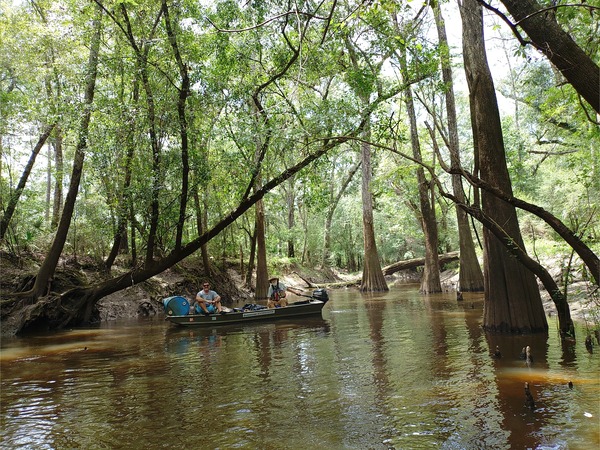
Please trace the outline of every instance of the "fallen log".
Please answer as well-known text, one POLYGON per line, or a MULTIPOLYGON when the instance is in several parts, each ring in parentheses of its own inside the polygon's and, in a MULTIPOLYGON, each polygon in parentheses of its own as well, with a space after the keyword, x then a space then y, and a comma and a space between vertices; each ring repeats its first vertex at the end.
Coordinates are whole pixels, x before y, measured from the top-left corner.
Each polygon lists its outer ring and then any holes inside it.
MULTIPOLYGON (((401 270, 410 269, 425 265, 425 257, 421 258, 416 258, 408 260, 400 261, 390 265, 383 268, 382 269, 384 275, 390 275, 401 270)), ((449 252, 449 253, 438 255, 439 262, 440 266, 459 259, 459 252, 449 252)))
POLYGON ((334 289, 336 288, 340 288, 353 286, 360 287, 360 285, 362 281, 362 277, 358 277, 360 278, 356 278, 349 280, 340 282, 330 283, 325 283, 321 284, 321 286, 334 289))
POLYGON ((294 274, 304 281, 306 284, 308 288, 316 288, 319 286, 317 286, 310 280, 304 277, 297 272, 295 271, 291 273, 293 273, 294 274))
MULTIPOLYGON (((383 273, 385 276, 390 275, 402 270, 411 269, 425 265, 425 257, 422 258, 416 258, 408 260, 400 261, 382 268, 383 273)), ((360 286, 362 280, 361 276, 347 281, 332 283, 320 284, 323 286, 331 288, 339 288, 353 286, 360 286)), ((449 252, 449 253, 438 255, 439 264, 441 266, 450 262, 457 261, 459 258, 459 252, 449 252)))

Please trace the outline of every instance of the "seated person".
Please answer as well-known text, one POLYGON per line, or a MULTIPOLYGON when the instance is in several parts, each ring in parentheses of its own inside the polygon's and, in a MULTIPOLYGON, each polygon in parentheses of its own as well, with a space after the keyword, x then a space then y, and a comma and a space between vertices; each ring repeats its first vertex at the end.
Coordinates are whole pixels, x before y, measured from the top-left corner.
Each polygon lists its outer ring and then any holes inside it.
POLYGON ((269 279, 268 299, 267 306, 268 308, 283 307, 287 306, 286 293, 287 288, 283 283, 279 282, 278 277, 273 277, 269 279))
POLYGON ((204 315, 208 315, 212 313, 217 313, 223 314, 226 312, 222 309, 221 302, 221 297, 214 291, 210 289, 210 284, 207 282, 205 282, 201 291, 197 293, 193 307, 193 311, 197 314, 203 313, 204 315))

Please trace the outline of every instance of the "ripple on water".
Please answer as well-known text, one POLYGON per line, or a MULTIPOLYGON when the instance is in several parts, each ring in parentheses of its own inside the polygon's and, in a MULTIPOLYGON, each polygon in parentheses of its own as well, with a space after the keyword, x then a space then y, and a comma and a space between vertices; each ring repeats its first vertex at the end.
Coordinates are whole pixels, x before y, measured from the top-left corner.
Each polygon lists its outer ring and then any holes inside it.
POLYGON ((398 448, 434 448, 457 449, 486 448, 566 448, 573 450, 598 448, 599 354, 589 355, 581 345, 563 348, 554 335, 534 339, 530 336, 510 338, 485 335, 480 326, 481 311, 466 310, 442 297, 417 295, 418 288, 396 295, 398 291, 366 299, 350 291, 335 293, 322 319, 298 323, 274 323, 187 331, 155 322, 95 332, 65 333, 42 338, 13 341, 2 347, 1 435, 8 448, 57 448, 154 448, 164 443, 202 449, 206 441, 219 448, 398 448), (527 368, 517 357, 525 342, 535 348, 536 364, 527 368), (529 382, 540 409, 533 412, 524 407, 524 381, 529 382), (503 360, 492 360, 489 350, 499 344, 503 360), (572 380, 573 390, 565 385, 572 380))

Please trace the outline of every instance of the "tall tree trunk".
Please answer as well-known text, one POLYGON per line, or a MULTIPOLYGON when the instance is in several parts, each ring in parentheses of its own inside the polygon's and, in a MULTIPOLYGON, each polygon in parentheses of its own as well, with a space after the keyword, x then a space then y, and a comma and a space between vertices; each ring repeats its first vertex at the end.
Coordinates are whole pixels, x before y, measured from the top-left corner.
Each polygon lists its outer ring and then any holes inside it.
MULTIPOLYGON (((363 229, 363 250, 364 254, 362 279, 360 291, 367 292, 385 291, 389 289, 381 268, 376 242, 373 212, 373 199, 371 189, 372 172, 371 159, 371 147, 368 143, 371 137, 370 122, 370 114, 364 117, 364 125, 362 133, 363 139, 361 146, 362 184, 361 188, 363 229)), ((369 104, 371 94, 376 86, 368 86, 366 82, 364 86, 356 85, 354 89, 361 102, 363 110, 368 111, 373 106, 369 104)), ((359 52, 347 35, 345 45, 353 68, 358 74, 364 71, 359 58, 359 52)), ((373 66, 369 61, 367 65, 376 78, 381 68, 381 64, 373 66)))
POLYGON ((558 23, 554 12, 541 6, 536 0, 501 0, 509 12, 519 25, 527 34, 537 49, 545 55, 575 89, 594 109, 600 115, 600 67, 577 44, 571 37, 558 23))
MULTIPOLYGON (((199 236, 203 234, 207 227, 207 205, 203 202, 200 201, 200 196, 198 187, 198 183, 194 183, 192 194, 195 208, 196 224, 199 236)), ((211 267, 207 244, 202 244, 200 247, 201 256, 203 264, 204 275, 209 278, 211 273, 211 267)))
MULTIPOLYGON (((460 10, 463 23, 463 48, 465 71, 470 93, 470 103, 474 120, 472 126, 478 147, 481 178, 512 196, 512 188, 507 167, 499 112, 493 82, 487 61, 483 37, 483 20, 481 6, 477 0, 463 0, 460 4, 460 10)), ((500 240, 488 229, 484 229, 484 273, 485 295, 483 327, 491 331, 518 333, 547 331, 548 327, 535 277, 508 252, 500 240)), ((494 221, 500 224, 519 248, 525 248, 520 231, 515 208, 486 191, 481 193, 482 211, 494 221)))
MULTIPOLYGON (((441 292, 440 270, 438 256, 438 233, 434 205, 430 201, 429 196, 430 188, 425 176, 423 167, 419 165, 416 170, 418 185, 420 215, 422 228, 424 233, 425 249, 425 262, 420 289, 422 293, 434 293, 441 292)), ((405 101, 410 125, 411 147, 412 145, 413 156, 416 161, 421 162, 422 158, 418 133, 412 90, 409 85, 405 91, 405 101)), ((405 81, 408 82, 408 71, 405 50, 400 55, 400 62, 402 74, 405 81)))
POLYGON ((137 266, 137 251, 136 230, 136 226, 135 209, 133 203, 134 202, 130 202, 129 207, 130 242, 131 260, 131 267, 134 268, 137 266))
POLYGON ((59 259, 65 244, 71 223, 82 174, 92 107, 95 90, 102 24, 102 10, 98 6, 94 22, 94 31, 91 41, 86 77, 86 85, 84 97, 84 108, 80 126, 78 142, 76 147, 70 183, 59 225, 52 245, 37 274, 33 289, 27 294, 36 299, 45 294, 48 289, 48 285, 54 274, 59 259))
POLYGON ((63 144, 63 138, 61 126, 58 124, 55 130, 53 142, 54 154, 54 179, 55 177, 53 200, 52 216, 50 225, 52 230, 55 230, 58 226, 60 218, 63 201, 63 183, 64 177, 63 144))
POLYGON ((49 142, 47 149, 47 162, 46 185, 46 191, 45 214, 44 219, 45 223, 48 223, 50 219, 50 211, 52 179, 52 160, 53 160, 51 152, 52 147, 49 142))
POLYGON ((112 248, 105 262, 105 269, 109 272, 120 251, 123 249, 123 244, 127 239, 127 216, 128 206, 131 202, 131 198, 129 193, 132 175, 132 163, 135 147, 130 139, 126 156, 125 167, 125 172, 123 186, 118 202, 117 209, 117 228, 116 230, 112 248))
POLYGON ((159 194, 162 183, 162 177, 160 168, 161 162, 161 150, 157 132, 156 108, 148 68, 148 56, 160 18, 164 11, 161 9, 148 36, 143 39, 141 47, 136 41, 130 21, 126 3, 121 3, 120 10, 126 26, 121 26, 136 56, 136 63, 146 98, 148 129, 152 153, 152 173, 150 211, 150 223, 144 264, 147 268, 153 264, 160 211, 159 210, 159 194))
MULTIPOLYGON (((50 136, 50 142, 48 158, 47 203, 46 218, 46 222, 50 221, 50 229, 55 230, 58 225, 63 199, 62 191, 63 175, 64 168, 62 158, 62 133, 59 125, 57 124, 54 130, 54 139, 50 136), (52 197, 52 160, 55 160, 54 183, 54 195, 52 205, 52 218, 49 217, 50 198, 52 197), (50 156, 50 146, 53 150, 54 154, 50 156)), ((45 66, 50 69, 46 73, 44 77, 45 92, 50 109, 50 114, 54 117, 59 117, 60 113, 58 109, 63 102, 61 98, 62 84, 55 59, 55 50, 52 45, 44 54, 45 66)), ((42 22, 49 28, 48 21, 46 12, 42 4, 34 3, 34 9, 40 17, 42 22)))
POLYGON ((295 189, 295 177, 292 177, 286 181, 287 187, 284 189, 286 202, 287 212, 287 226, 288 230, 287 251, 287 256, 290 258, 295 258, 295 253, 294 238, 293 233, 295 225, 295 200, 296 196, 295 189))
POLYGON ((256 233, 256 243, 257 247, 256 252, 256 280, 255 299, 260 300, 267 298, 268 284, 268 276, 265 232, 265 224, 264 203, 262 199, 261 199, 255 203, 256 219, 256 225, 255 229, 256 233))
MULTIPOLYGON (((161 152, 156 129, 156 116, 153 95, 146 67, 142 71, 142 83, 146 93, 148 121, 149 121, 149 133, 152 151, 152 169, 150 225, 148 235, 145 259, 145 266, 148 267, 153 264, 155 251, 159 217, 159 195, 162 177, 160 168, 161 152)), ((143 65, 146 66, 145 60, 143 65)))
POLYGON ((11 195, 7 206, 0 223, 0 240, 4 238, 5 235, 21 195, 25 187, 30 174, 38 154, 42 148, 48 137, 54 128, 56 124, 52 124, 47 127, 35 146, 25 167, 16 188, 11 195))
MULTIPOLYGON (((452 168, 460 168, 460 150, 452 71, 451 60, 445 25, 440 6, 439 1, 434 0, 432 6, 434 13, 440 46, 442 73, 445 89, 446 109, 448 129, 448 147, 452 168)), ((483 274, 476 253, 470 226, 468 216, 462 209, 455 205, 457 220, 459 240, 460 269, 459 274, 459 290, 464 291, 482 291, 484 287, 483 274)), ((464 203, 466 203, 462 183, 462 177, 456 173, 452 178, 453 194, 464 203)))
MULTIPOLYGON (((204 243, 200 248, 201 255, 203 263, 205 276, 210 278, 212 271, 210 257, 207 243, 204 243)), ((202 202, 202 207, 200 217, 202 228, 198 230, 202 233, 208 228, 208 204, 205 191, 203 193, 202 202)))
POLYGON ((329 267, 329 258, 331 246, 331 228, 334 214, 337 207, 349 184, 361 165, 361 160, 359 160, 350 170, 347 176, 342 182, 342 184, 338 192, 334 198, 334 183, 331 183, 331 188, 330 197, 332 200, 329 204, 325 224, 323 243, 323 250, 321 260, 321 267, 329 267))
POLYGON ((188 137, 188 128, 186 114, 186 102, 190 92, 190 80, 187 67, 184 63, 178 47, 176 36, 173 30, 166 0, 162 0, 162 7, 165 18, 165 24, 170 43, 172 47, 179 71, 181 79, 181 86, 179 89, 179 94, 177 106, 180 130, 181 148, 182 172, 179 219, 177 224, 175 248, 180 248, 182 243, 183 230, 185 223, 188 193, 189 176, 188 137))
POLYGON ((373 202, 371 188, 372 173, 371 158, 371 148, 368 143, 370 139, 370 132, 368 124, 364 132, 364 140, 361 145, 362 179, 362 197, 363 237, 364 255, 362 281, 360 288, 361 292, 370 292, 385 291, 389 290, 382 270, 377 248, 374 228, 373 207, 373 202))
POLYGON ((248 265, 245 277, 246 286, 251 287, 252 285, 252 277, 255 265, 256 251, 256 221, 255 219, 251 235, 249 232, 249 237, 250 241, 249 246, 250 253, 249 256, 248 265))
MULTIPOLYGON (((119 253, 123 249, 127 250, 127 222, 128 212, 131 207, 132 201, 130 189, 132 178, 132 168, 135 151, 135 136, 134 132, 135 118, 135 114, 130 114, 125 124, 126 128, 126 144, 127 150, 125 158, 123 187, 122 187, 117 206, 117 226, 111 250, 104 264, 106 271, 110 271, 119 253)), ((136 110, 139 105, 139 83, 136 76, 133 80, 132 99, 132 103, 136 110)), ((135 245, 134 223, 133 220, 131 229, 132 235, 132 245, 135 245)), ((126 99, 121 98, 122 103, 126 99)), ((134 249, 132 247, 132 254, 134 249)))

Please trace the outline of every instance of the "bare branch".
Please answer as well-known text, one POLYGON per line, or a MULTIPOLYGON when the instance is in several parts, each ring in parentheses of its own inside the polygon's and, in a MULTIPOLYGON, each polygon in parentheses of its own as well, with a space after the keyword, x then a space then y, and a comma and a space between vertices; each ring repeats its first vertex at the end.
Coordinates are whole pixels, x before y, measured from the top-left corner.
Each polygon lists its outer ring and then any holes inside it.
POLYGON ((210 18, 206 17, 209 23, 214 27, 216 31, 226 33, 241 33, 257 29, 262 27, 280 18, 290 16, 298 16, 300 15, 308 17, 310 19, 316 19, 326 21, 330 20, 330 16, 326 17, 319 16, 294 9, 274 16, 258 24, 249 27, 237 29, 223 29, 217 26, 210 18))
POLYGON ((538 14, 548 11, 555 11, 561 7, 580 7, 585 8, 590 10, 599 10, 600 12, 600 7, 598 7, 586 4, 578 3, 580 4, 568 4, 554 5, 550 7, 543 8, 537 11, 526 16, 517 22, 513 25, 518 26, 522 22, 538 14))
POLYGON ((525 46, 529 44, 539 49, 533 42, 525 39, 520 33, 517 28, 517 25, 513 24, 511 20, 503 13, 501 11, 482 0, 477 0, 482 6, 489 10, 493 12, 498 16, 506 23, 522 46, 525 46))

